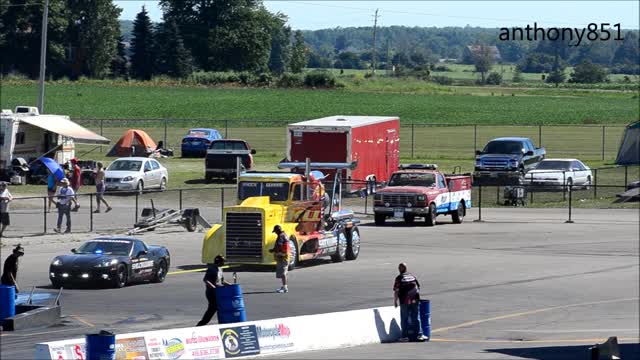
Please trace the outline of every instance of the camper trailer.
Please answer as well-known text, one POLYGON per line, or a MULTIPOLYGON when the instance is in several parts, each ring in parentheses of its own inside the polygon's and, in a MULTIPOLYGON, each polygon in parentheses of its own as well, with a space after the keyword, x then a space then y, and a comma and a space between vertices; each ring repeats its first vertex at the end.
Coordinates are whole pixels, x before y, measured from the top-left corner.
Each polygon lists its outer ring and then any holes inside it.
POLYGON ((49 157, 60 163, 65 163, 75 156, 75 144, 107 144, 111 141, 71 121, 68 116, 58 115, 41 115, 36 107, 22 106, 17 106, 14 113, 10 110, 3 110, 0 114, 0 180, 10 181, 15 184, 26 184, 29 170, 29 163, 43 156, 49 157))

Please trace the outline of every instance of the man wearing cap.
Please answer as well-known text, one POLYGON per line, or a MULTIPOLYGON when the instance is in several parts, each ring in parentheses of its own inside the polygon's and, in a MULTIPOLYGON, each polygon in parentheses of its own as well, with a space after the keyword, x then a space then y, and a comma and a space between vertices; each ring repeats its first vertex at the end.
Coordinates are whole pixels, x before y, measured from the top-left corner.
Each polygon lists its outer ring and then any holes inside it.
POLYGON ((57 196, 58 200, 56 205, 58 209, 58 214, 57 227, 53 230, 58 233, 61 233, 61 228, 63 216, 66 216, 66 228, 65 233, 71 233, 71 217, 70 219, 71 203, 73 198, 75 194, 74 190, 69 186, 69 181, 67 178, 63 178, 60 182, 62 186, 58 191, 58 195, 57 196))
POLYGON ((13 198, 7 188, 7 182, 0 182, 0 236, 1 238, 6 227, 10 225, 9 208, 9 202, 11 202, 13 198))
POLYGON ((223 272, 221 268, 224 264, 225 260, 223 256, 219 255, 214 260, 214 264, 208 264, 206 272, 203 280, 205 283, 205 293, 208 303, 208 307, 201 320, 197 324, 196 326, 202 326, 208 324, 209 322, 218 310, 216 296, 216 288, 222 286, 231 285, 224 280, 223 272))
POLYGON ((7 257, 4 263, 2 275, 0 279, 0 284, 10 286, 15 286, 16 293, 19 292, 19 288, 17 284, 18 258, 24 255, 24 247, 23 249, 19 243, 13 250, 12 254, 7 257))
POLYGON ((427 339, 423 336, 419 312, 419 305, 420 299, 419 295, 420 285, 416 277, 407 271, 407 267, 406 263, 400 263, 398 267, 399 273, 395 280, 393 289, 394 291, 394 306, 398 308, 398 301, 400 301, 400 309, 402 337, 398 340, 402 342, 413 341, 423 342, 427 339))
POLYGON ((276 290, 277 293, 288 293, 287 275, 290 258, 290 250, 289 241, 286 234, 280 225, 274 225, 273 233, 277 233, 277 238, 274 247, 268 251, 273 253, 276 261, 276 277, 282 280, 282 287, 276 290))
POLYGON ((82 181, 81 170, 77 164, 78 162, 77 158, 73 158, 70 160, 72 168, 72 172, 70 180, 70 185, 74 192, 74 196, 72 200, 75 204, 75 206, 72 211, 77 211, 80 207, 77 196, 79 189, 82 185, 82 181))

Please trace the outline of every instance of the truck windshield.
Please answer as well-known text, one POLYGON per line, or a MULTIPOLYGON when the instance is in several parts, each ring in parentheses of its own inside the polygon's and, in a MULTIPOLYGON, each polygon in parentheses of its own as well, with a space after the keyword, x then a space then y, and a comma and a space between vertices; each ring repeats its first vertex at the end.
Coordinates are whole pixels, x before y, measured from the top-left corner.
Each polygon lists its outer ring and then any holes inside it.
POLYGON ((210 149, 217 150, 248 150, 246 145, 244 142, 240 141, 215 141, 210 144, 210 149))
POLYGON ((536 168, 536 170, 569 170, 571 162, 569 161, 560 161, 550 160, 548 161, 544 161, 540 162, 536 168))
POLYGON ((521 154, 523 149, 522 143, 517 141, 491 141, 484 147, 483 153, 492 154, 521 154))
POLYGON ((397 173, 393 174, 389 182, 389 186, 413 186, 430 187, 435 184, 435 175, 432 173, 397 173))
POLYGON ((285 201, 288 199, 289 189, 289 183, 285 182, 239 182, 238 194, 239 200, 244 200, 250 197, 263 196, 269 196, 271 201, 285 201))

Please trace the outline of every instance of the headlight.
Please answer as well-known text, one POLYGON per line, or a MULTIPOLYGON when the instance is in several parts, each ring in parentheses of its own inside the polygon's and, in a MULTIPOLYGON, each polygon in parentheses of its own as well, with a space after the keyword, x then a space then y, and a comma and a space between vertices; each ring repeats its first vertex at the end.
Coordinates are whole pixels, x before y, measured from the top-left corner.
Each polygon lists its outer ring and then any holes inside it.
POLYGON ((426 200, 426 196, 424 195, 419 195, 418 197, 417 195, 417 200, 420 201, 424 201, 426 200))
POLYGON ((129 182, 134 180, 135 179, 131 176, 127 176, 123 178, 120 180, 123 182, 129 182))
POLYGON ((108 260, 104 260, 97 264, 96 267, 107 267, 115 265, 119 262, 118 261, 117 259, 106 259, 108 260))
POLYGON ((62 265, 62 261, 60 259, 56 258, 57 259, 54 259, 51 265, 56 266, 60 266, 62 265))

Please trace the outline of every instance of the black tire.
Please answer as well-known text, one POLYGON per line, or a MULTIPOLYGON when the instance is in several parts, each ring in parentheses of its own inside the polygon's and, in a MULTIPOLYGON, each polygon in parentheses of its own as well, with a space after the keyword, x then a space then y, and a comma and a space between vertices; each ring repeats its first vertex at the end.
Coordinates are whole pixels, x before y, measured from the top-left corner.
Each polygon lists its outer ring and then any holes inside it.
POLYGON ((359 231, 357 227, 353 227, 347 234, 347 243, 346 260, 355 260, 359 256, 361 244, 360 236, 359 231))
POLYGON ((584 188, 585 190, 589 190, 590 189, 592 184, 592 180, 590 176, 588 176, 585 185, 584 183, 584 188))
POLYGON ((411 214, 408 214, 404 215, 404 222, 408 225, 413 225, 415 221, 415 216, 411 214))
POLYGON ((524 169, 521 169, 519 170, 518 185, 524 185, 525 183, 525 173, 524 169))
POLYGON ((382 214, 376 214, 374 215, 375 225, 380 226, 381 226, 385 225, 386 219, 386 215, 382 214))
POLYGON ((289 240, 289 245, 291 250, 290 255, 290 259, 288 269, 290 271, 294 270, 298 265, 299 259, 298 255, 299 253, 298 249, 298 245, 295 237, 291 236, 289 240))
POLYGON ((158 265, 152 281, 155 283, 161 283, 165 280, 167 272, 167 264, 165 260, 166 259, 160 259, 158 263, 158 265))
POLYGON ((212 182, 213 180, 213 176, 209 174, 205 174, 205 180, 208 184, 208 182, 212 182))
POLYGON ((162 177, 160 185, 160 191, 165 191, 167 188, 167 181, 165 177, 162 177))
POLYGON ((568 193, 568 191, 572 191, 572 188, 573 182, 572 178, 568 178, 566 181, 565 185, 565 189, 568 193))
POLYGON ((338 239, 337 242, 336 253, 331 256, 331 260, 334 262, 342 262, 346 259, 347 245, 347 238, 345 233, 344 230, 339 230, 337 234, 338 239))
POLYGON ((432 202, 429 206, 429 210, 425 217, 425 220, 426 226, 434 226, 436 223, 436 219, 437 215, 435 206, 432 202))
POLYGON ((139 194, 143 194, 144 190, 144 185, 142 180, 139 180, 136 187, 136 192, 139 194))
POLYGON ((465 215, 465 208, 462 202, 459 202, 458 205, 457 209, 451 213, 453 223, 458 224, 462 223, 465 215))
POLYGON ((127 270, 124 264, 119 264, 117 268, 115 277, 113 281, 113 284, 115 288, 121 288, 125 286, 126 286, 127 282, 128 276, 127 270))
POLYGON ((90 178, 86 176, 82 176, 82 184, 86 186, 89 185, 93 185, 91 184, 91 180, 90 178))
POLYGON ((184 227, 185 227, 188 232, 195 232, 197 228, 197 222, 195 218, 195 214, 193 214, 193 215, 186 218, 185 219, 184 227))

